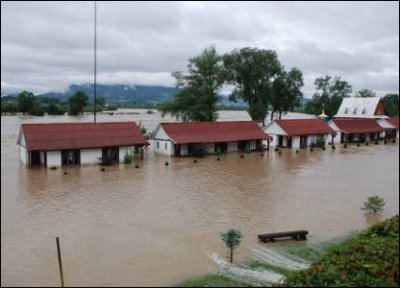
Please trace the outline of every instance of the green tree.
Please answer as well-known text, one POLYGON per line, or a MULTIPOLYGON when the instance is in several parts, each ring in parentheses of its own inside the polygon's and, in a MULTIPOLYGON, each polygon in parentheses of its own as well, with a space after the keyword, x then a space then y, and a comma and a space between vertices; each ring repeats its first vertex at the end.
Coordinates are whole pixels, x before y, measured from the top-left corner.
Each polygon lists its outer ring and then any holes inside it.
POLYGON ((302 97, 301 87, 304 85, 302 74, 300 70, 296 68, 292 68, 289 72, 282 71, 277 78, 273 81, 272 86, 272 91, 270 99, 270 104, 272 107, 271 117, 271 121, 273 120, 273 116, 277 111, 279 114, 279 119, 281 119, 281 113, 293 110, 295 106, 298 106, 302 97))
POLYGON ((1 101, 1 112, 7 113, 18 112, 18 105, 17 101, 3 101, 3 98, 1 101))
POLYGON ((70 115, 74 115, 83 114, 84 107, 87 106, 88 101, 88 97, 85 93, 81 91, 77 91, 74 95, 69 98, 69 110, 68 114, 70 115))
POLYGON ((233 251, 238 247, 241 242, 241 239, 243 236, 240 230, 231 229, 226 232, 227 233, 222 233, 220 234, 221 238, 224 243, 230 250, 230 261, 232 264, 233 260, 233 251))
POLYGON ((225 76, 221 56, 218 55, 214 47, 210 47, 205 49, 201 54, 193 58, 189 59, 188 70, 188 75, 181 72, 175 72, 172 74, 176 80, 176 87, 182 89, 175 94, 175 100, 162 103, 157 107, 162 113, 163 118, 168 113, 175 117, 184 121, 215 121, 217 117, 217 104, 220 98, 218 92, 225 80, 225 76))
POLYGON ((399 94, 386 94, 382 99, 382 103, 384 108, 385 114, 388 116, 398 116, 399 114, 399 94))
POLYGON ((376 93, 374 91, 367 89, 363 89, 359 91, 355 94, 355 97, 360 97, 364 98, 371 97, 376 97, 376 93))
POLYGON ((331 117, 336 114, 341 104, 344 97, 350 97, 352 90, 352 86, 346 81, 344 81, 339 77, 332 78, 331 76, 324 76, 316 79, 314 83, 317 91, 313 96, 312 100, 307 103, 305 107, 305 111, 306 113, 318 115, 324 110, 327 115, 331 117))
POLYGON ((48 115, 64 115, 66 111, 64 108, 59 105, 51 103, 47 108, 47 111, 48 115))
POLYGON ((385 203, 384 199, 376 195, 370 197, 368 197, 366 202, 365 200, 364 205, 361 209, 363 210, 367 210, 374 213, 375 214, 382 209, 385 204, 385 203))
POLYGON ((272 81, 283 71, 276 52, 272 50, 267 50, 247 47, 239 50, 235 50, 228 54, 224 55, 224 65, 227 71, 227 79, 229 83, 234 85, 235 87, 229 99, 235 101, 240 98, 244 100, 249 106, 248 111, 252 119, 263 123, 268 112, 269 99, 272 92, 272 81))
POLYGON ((34 105, 28 112, 29 115, 40 116, 44 116, 44 111, 45 113, 43 105, 39 102, 35 102, 34 105))
POLYGON ((22 92, 18 94, 18 110, 24 114, 31 110, 34 107, 35 103, 35 97, 33 93, 25 91, 22 92))

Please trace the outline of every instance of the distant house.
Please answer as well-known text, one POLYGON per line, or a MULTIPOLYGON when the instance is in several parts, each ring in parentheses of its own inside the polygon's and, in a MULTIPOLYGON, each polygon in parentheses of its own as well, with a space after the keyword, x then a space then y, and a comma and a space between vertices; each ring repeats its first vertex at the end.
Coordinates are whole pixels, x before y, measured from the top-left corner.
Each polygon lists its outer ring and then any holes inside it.
POLYGON ((334 118, 379 118, 377 119, 384 118, 388 118, 384 113, 383 105, 380 97, 351 97, 349 98, 344 98, 340 106, 336 115, 334 115, 334 118))
POLYGON ((322 119, 288 119, 286 120, 275 120, 266 127, 265 131, 273 137, 272 146, 292 148, 303 148, 317 144, 318 141, 323 141, 326 143, 328 136, 333 134, 334 132, 322 119))
POLYGON ((20 158, 22 162, 30 167, 34 165, 42 165, 49 168, 53 166, 59 167, 69 165, 76 165, 96 163, 102 162, 111 164, 123 161, 125 154, 137 152, 143 156, 142 148, 149 143, 143 137, 137 125, 133 122, 109 122, 107 123, 65 123, 31 124, 22 124, 19 133, 17 142, 20 146, 20 158))
POLYGON ((377 123, 377 119, 335 119, 329 122, 329 126, 334 130, 335 130, 337 135, 334 139, 335 143, 357 142, 361 142, 380 139, 384 138, 384 133, 385 129, 377 123))
POLYGON ((248 150, 252 151, 262 149, 263 140, 269 140, 270 138, 254 121, 230 121, 228 122, 194 122, 172 123, 160 123, 154 131, 151 142, 155 153, 163 154, 169 156, 186 156, 195 155, 199 149, 203 150, 205 154, 212 154, 218 151, 222 153, 248 150))
POLYGON ((377 121, 379 125, 383 127, 385 129, 385 133, 384 137, 385 139, 389 139, 398 138, 399 136, 399 117, 389 117, 391 118, 381 119, 380 119, 377 121))

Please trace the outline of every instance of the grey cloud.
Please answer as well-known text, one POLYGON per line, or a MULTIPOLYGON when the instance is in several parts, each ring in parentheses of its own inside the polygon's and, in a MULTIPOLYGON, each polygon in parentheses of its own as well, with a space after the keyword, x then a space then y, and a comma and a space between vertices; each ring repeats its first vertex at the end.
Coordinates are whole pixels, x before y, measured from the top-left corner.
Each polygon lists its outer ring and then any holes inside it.
MULTIPOLYGON (((365 88, 373 89, 381 93, 398 91, 399 51, 399 4, 395 2, 282 2, 98 2, 98 79, 100 83, 152 84, 175 85, 170 73, 174 71, 185 70, 189 58, 194 56, 210 45, 215 45, 220 54, 245 46, 276 50, 282 63, 288 68, 295 66, 303 71, 306 85, 303 90, 307 96, 312 95, 314 89, 313 84, 315 77, 325 75, 340 76, 352 84, 355 91, 365 88)), ((29 88, 36 93, 52 90, 63 91, 69 84, 91 82, 93 77, 93 2, 3 2, 1 12, 1 52, 2 92, 11 92, 29 88)))

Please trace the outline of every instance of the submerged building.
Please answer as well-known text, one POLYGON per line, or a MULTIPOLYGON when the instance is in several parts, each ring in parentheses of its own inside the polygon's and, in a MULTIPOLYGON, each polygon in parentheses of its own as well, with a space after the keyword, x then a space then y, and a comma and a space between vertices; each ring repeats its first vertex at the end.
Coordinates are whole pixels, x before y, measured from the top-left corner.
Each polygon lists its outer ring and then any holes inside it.
POLYGON ((378 124, 377 119, 335 119, 331 121, 330 120, 329 125, 337 134, 333 141, 336 143, 359 142, 363 142, 367 141, 376 140, 384 138, 385 128, 378 124))
POLYGON ((122 162, 126 154, 136 154, 143 157, 143 149, 148 143, 144 138, 137 125, 133 122, 101 122, 99 123, 57 123, 35 124, 22 124, 19 133, 17 143, 20 147, 20 160, 30 167, 37 165, 48 167, 58 167, 70 165, 78 165, 99 163, 110 164, 122 162))
POLYGON ((208 154, 232 152, 249 150, 250 151, 259 150, 263 149, 263 142, 265 139, 269 143, 270 138, 254 121, 231 121, 227 122, 194 122, 172 123, 160 123, 154 131, 151 142, 155 153, 163 154, 169 156, 187 156, 196 155, 201 149, 201 153, 208 154))
POLYGON ((270 145, 277 147, 298 148, 303 148, 315 145, 319 142, 323 142, 326 143, 329 135, 334 136, 334 130, 321 119, 288 119, 284 120, 276 120, 269 124, 265 129, 266 132, 274 138, 270 145))

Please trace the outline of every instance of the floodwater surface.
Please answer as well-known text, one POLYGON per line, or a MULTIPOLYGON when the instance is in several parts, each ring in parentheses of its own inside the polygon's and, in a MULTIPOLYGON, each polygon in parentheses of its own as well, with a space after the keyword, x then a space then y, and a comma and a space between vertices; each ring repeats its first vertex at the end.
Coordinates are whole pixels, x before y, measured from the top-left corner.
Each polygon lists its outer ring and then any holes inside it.
MULTIPOLYGON (((147 152, 144 160, 137 160, 131 165, 106 166, 104 172, 96 165, 51 170, 43 168, 29 169, 19 162, 18 147, 16 143, 20 122, 41 122, 90 121, 90 117, 71 118, 67 116, 44 117, 1 116, 1 286, 59 286, 59 276, 55 236, 60 237, 66 286, 148 286, 173 285, 187 278, 218 270, 207 255, 207 250, 226 256, 227 252, 218 235, 231 228, 240 229, 244 235, 243 242, 237 252, 236 262, 250 260, 253 247, 265 245, 257 242, 257 234, 296 229, 308 229, 310 241, 338 237, 351 231, 367 227, 372 221, 359 209, 367 196, 378 195, 387 200, 381 218, 387 218, 399 212, 399 144, 374 145, 321 150, 302 150, 297 154, 290 150, 282 150, 282 156, 272 150, 262 155, 258 152, 244 154, 243 160, 237 152, 221 156, 220 162, 213 156, 207 156, 194 163, 192 158, 171 158, 147 152)), ((142 120, 143 125, 154 128, 160 119, 159 114, 146 114, 143 110, 137 115, 99 115, 99 121, 142 120)), ((220 113, 223 119, 240 119, 245 114, 233 111, 220 113)))

